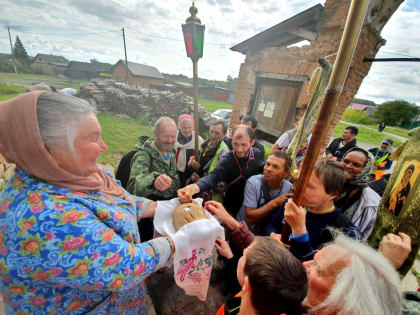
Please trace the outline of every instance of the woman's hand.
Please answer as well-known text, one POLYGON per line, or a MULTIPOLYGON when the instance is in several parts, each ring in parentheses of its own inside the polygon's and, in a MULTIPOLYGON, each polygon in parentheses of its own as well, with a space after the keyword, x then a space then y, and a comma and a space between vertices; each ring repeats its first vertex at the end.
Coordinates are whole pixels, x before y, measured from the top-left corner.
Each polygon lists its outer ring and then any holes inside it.
POLYGON ((214 201, 209 201, 205 203, 204 208, 214 215, 216 215, 222 223, 228 227, 229 229, 233 231, 239 228, 240 224, 229 214, 221 203, 214 201))
POLYGON ((294 236, 306 233, 307 232, 306 227, 306 211, 303 207, 298 207, 293 201, 293 199, 289 199, 287 203, 285 204, 285 208, 284 217, 286 221, 290 226, 292 230, 292 233, 294 236))
POLYGON ((147 218, 154 217, 156 208, 157 206, 157 202, 155 201, 153 201, 148 204, 146 209, 141 218, 147 218))
POLYGON ((227 259, 231 259, 233 256, 233 254, 229 245, 226 241, 219 238, 218 237, 215 241, 215 245, 217 250, 219 254, 227 258, 227 259))

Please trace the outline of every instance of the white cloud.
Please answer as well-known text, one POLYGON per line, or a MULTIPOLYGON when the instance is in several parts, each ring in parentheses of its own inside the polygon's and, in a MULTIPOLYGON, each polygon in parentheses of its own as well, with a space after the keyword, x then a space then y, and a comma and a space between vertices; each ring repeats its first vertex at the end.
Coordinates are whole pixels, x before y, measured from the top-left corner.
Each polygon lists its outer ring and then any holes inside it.
MULTIPOLYGON (((54 1, 40 0, 0 0, 2 11, 0 18, 0 26, 5 36, 0 37, 0 52, 10 52, 10 47, 6 31, 3 26, 12 25, 12 37, 19 35, 29 54, 33 56, 40 52, 62 55, 71 60, 88 61, 93 58, 106 62, 114 63, 124 58, 123 44, 120 30, 124 25, 126 32, 128 60, 155 66, 162 72, 191 75, 192 71, 191 61, 186 56, 181 29, 181 25, 189 15, 188 11, 191 1, 174 0, 170 1, 138 0, 58 0, 54 1), (107 33, 91 34, 106 31, 115 31, 107 33), (54 36, 46 34, 58 34, 54 36)), ((206 27, 205 42, 225 45, 205 45, 203 59, 199 61, 199 76, 211 79, 225 79, 229 75, 237 77, 244 55, 230 51, 230 47, 312 6, 326 1, 305 0, 197 0, 198 16, 206 27)), ((399 63, 374 63, 369 74, 365 79, 357 96, 380 102, 391 99, 403 99, 420 103, 419 78, 420 63, 405 64, 399 63)), ((410 55, 420 56, 420 36, 417 30, 420 22, 420 8, 415 0, 406 0, 387 24, 381 34, 388 42, 380 51, 377 57, 395 57, 384 52, 393 52, 410 55)))

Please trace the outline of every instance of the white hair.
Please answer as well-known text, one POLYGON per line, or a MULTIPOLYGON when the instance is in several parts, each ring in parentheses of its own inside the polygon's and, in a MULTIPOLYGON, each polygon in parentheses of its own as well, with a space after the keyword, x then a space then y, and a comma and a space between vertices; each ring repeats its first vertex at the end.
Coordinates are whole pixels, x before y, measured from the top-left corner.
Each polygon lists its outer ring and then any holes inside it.
POLYGON ((52 148, 56 147, 65 149, 74 154, 74 140, 78 133, 78 126, 83 118, 90 113, 95 113, 94 109, 84 100, 72 96, 49 92, 45 92, 38 97, 37 106, 37 116, 40 133, 44 143, 48 148, 52 148))
POLYGON ((164 117, 160 117, 155 123, 154 126, 154 130, 156 134, 159 134, 160 128, 162 123, 166 122, 176 125, 175 121, 171 118, 166 116, 162 116, 164 117))
POLYGON ((314 312, 319 311, 323 314, 329 314, 334 313, 346 315, 378 314, 385 315, 389 315, 400 314, 402 296, 400 286, 401 282, 399 276, 389 261, 374 249, 356 240, 350 239, 346 237, 342 234, 338 234, 334 241, 325 246, 332 245, 341 247, 331 259, 332 263, 341 259, 348 259, 349 263, 345 268, 340 271, 336 278, 335 283, 326 299, 321 303, 310 310, 314 312))

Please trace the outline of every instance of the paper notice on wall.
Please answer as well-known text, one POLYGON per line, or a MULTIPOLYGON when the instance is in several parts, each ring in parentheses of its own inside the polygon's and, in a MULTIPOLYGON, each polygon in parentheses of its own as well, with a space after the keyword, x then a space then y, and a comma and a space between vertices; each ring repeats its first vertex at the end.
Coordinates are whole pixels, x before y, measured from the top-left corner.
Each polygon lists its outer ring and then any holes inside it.
POLYGON ((265 110, 265 106, 266 106, 264 102, 262 100, 259 104, 258 109, 259 112, 263 112, 265 110))
POLYGON ((267 102, 266 105, 264 112, 264 117, 272 118, 275 108, 276 104, 273 102, 267 102))

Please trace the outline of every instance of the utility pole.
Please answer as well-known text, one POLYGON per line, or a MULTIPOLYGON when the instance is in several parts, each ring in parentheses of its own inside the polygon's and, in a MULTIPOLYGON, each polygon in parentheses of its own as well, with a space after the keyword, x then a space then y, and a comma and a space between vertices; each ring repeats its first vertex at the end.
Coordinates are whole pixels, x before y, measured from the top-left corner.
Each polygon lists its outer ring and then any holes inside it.
POLYGON ((125 54, 126 70, 126 77, 125 82, 128 86, 128 64, 127 57, 126 46, 125 35, 124 26, 122 29, 123 36, 124 50, 125 54))
POLYGON ((18 74, 14 58, 13 53, 13 47, 10 33, 10 29, 11 28, 7 27, 8 31, 10 44, 12 57, 13 61, 13 64, 16 76, 18 74))

